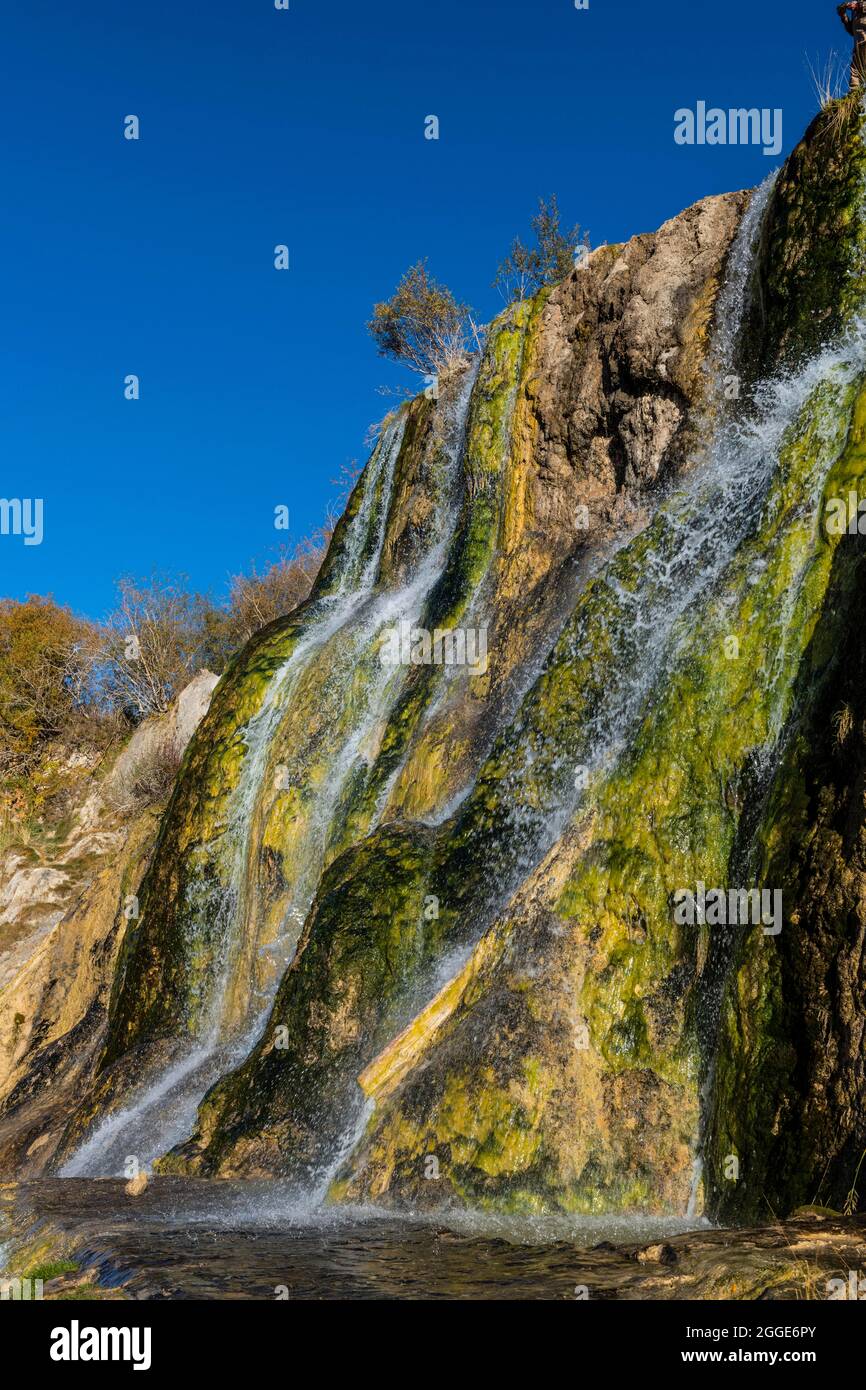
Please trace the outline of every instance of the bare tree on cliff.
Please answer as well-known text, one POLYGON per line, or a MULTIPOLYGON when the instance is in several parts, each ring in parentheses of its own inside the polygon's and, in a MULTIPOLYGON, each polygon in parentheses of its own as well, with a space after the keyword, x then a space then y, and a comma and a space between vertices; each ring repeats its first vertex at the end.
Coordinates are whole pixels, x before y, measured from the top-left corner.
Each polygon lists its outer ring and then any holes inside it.
POLYGON ((507 301, 522 300, 542 288, 556 284, 567 276, 574 267, 576 258, 581 248, 589 249, 589 238, 577 225, 566 233, 562 231, 557 199, 554 194, 550 200, 540 199, 538 212, 530 223, 535 237, 535 247, 527 247, 519 237, 514 240, 510 253, 499 267, 493 283, 507 301))
POLYGON ((468 307, 457 302, 450 290, 432 280, 423 259, 405 273, 391 299, 374 306, 373 317, 367 325, 381 355, 403 363, 423 375, 440 375, 459 365, 466 357, 469 313, 468 307))
POLYGON ((202 658, 207 666, 218 673, 222 672, 232 656, 244 646, 254 634, 273 621, 293 611, 309 594, 327 549, 333 525, 327 525, 291 549, 282 546, 276 558, 261 568, 254 563, 249 573, 232 575, 227 605, 219 606, 200 601, 200 617, 203 635, 202 658))
POLYGON ((182 578, 156 574, 144 582, 124 577, 117 582, 118 605, 105 624, 103 656, 104 694, 134 722, 149 715, 166 711, 175 697, 195 672, 201 661, 203 641, 201 614, 204 600, 189 593, 182 578))

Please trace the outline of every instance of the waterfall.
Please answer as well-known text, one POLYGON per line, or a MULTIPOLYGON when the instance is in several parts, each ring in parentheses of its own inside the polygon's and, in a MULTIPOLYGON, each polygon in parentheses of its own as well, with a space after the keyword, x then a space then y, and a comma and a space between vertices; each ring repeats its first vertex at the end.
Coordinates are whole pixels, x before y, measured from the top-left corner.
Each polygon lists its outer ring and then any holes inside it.
MULTIPOLYGON (((222 865, 226 890, 196 907, 214 913, 225 926, 200 1035, 187 1055, 177 1059, 128 1107, 107 1117, 66 1165, 66 1175, 117 1173, 132 1154, 145 1166, 188 1135, 201 1099, 212 1084, 243 1061, 262 1032, 278 981, 289 962, 318 881, 335 812, 372 729, 383 725, 405 675, 373 661, 360 718, 351 724, 330 758, 327 783, 318 797, 281 931, 271 941, 258 945, 254 884, 255 862, 278 731, 304 680, 315 679, 341 702, 344 691, 385 628, 405 618, 415 621, 443 570, 459 516, 456 493, 477 366, 465 375, 446 435, 448 476, 429 544, 411 578, 394 588, 377 583, 397 462, 406 426, 403 413, 388 425, 371 460, 363 497, 342 549, 326 577, 326 592, 314 597, 301 637, 268 683, 260 707, 243 732, 246 752, 221 836, 208 850, 222 865), (267 957, 266 984, 258 984, 255 973, 263 955, 267 957)), ((632 588, 621 571, 630 554, 628 545, 595 580, 608 592, 607 621, 615 628, 618 649, 602 704, 583 730, 587 761, 597 771, 624 745, 658 673, 668 636, 718 573, 754 519, 756 502, 768 478, 770 450, 750 460, 751 437, 739 447, 734 426, 727 420, 718 428, 725 445, 695 469, 685 488, 666 501, 652 525, 657 534, 640 587, 632 588), (731 536, 728 547, 707 545, 714 518, 727 516, 731 536)), ((735 348, 744 286, 751 271, 755 240, 773 181, 769 179, 754 196, 731 250, 714 353, 712 399, 717 405, 721 378, 735 348)), ((509 881, 516 884, 553 842, 576 807, 569 795, 528 814, 518 793, 510 801, 511 826, 521 847, 509 881)), ((581 608, 566 638, 576 651, 591 633, 582 630, 581 608)), ((531 752, 524 770, 517 763, 510 775, 512 790, 519 791, 522 771, 533 777, 536 758, 531 752)))
MULTIPOLYGON (((639 534, 624 537, 584 585, 536 681, 486 767, 435 821, 444 842, 450 827, 472 883, 457 939, 446 940, 437 973, 413 982, 412 1009, 425 1001, 415 995, 448 984, 474 942, 577 815, 613 776, 711 609, 733 601, 732 573, 761 527, 785 502, 781 465, 786 444, 808 408, 820 417, 801 496, 804 512, 815 514, 829 469, 843 447, 852 389, 866 368, 866 326, 860 322, 801 366, 760 383, 732 408, 728 396, 763 219, 775 183, 772 175, 753 196, 734 240, 716 310, 701 446, 639 534), (552 727, 544 700, 547 677, 565 672, 572 684, 552 727)), ((341 829, 381 749, 383 733, 406 688, 407 672, 379 660, 381 634, 405 620, 416 624, 443 580, 459 523, 466 446, 479 363, 462 376, 453 403, 437 413, 443 463, 430 519, 407 575, 388 574, 386 546, 406 428, 406 411, 388 423, 365 473, 354 513, 294 631, 291 649, 269 680, 243 732, 243 760, 217 832, 202 851, 203 869, 184 902, 191 922, 207 920, 218 940, 190 1051, 147 1081, 130 1104, 103 1120, 64 1167, 65 1176, 118 1174, 129 1156, 145 1167, 190 1134, 199 1102, 214 1083, 243 1062, 261 1036, 279 983, 293 956, 323 871, 341 845, 341 829), (280 834, 280 889, 268 900, 261 854, 275 825, 280 834), (274 773, 279 764, 301 803, 296 839, 274 773), (301 728, 308 708, 317 715, 313 732, 301 728)), ((766 691, 772 739, 779 739, 788 711, 787 653, 797 596, 796 582, 777 607, 778 650, 766 691)), ((363 831, 377 826, 406 755, 379 782, 363 831)), ((336 1164, 347 1158, 360 1136, 360 1096, 347 1121, 336 1164)), ((449 692, 447 672, 418 719, 422 730, 449 692)), ((476 580, 463 612, 484 614, 483 580, 476 580)), ((753 555, 751 574, 758 584, 768 555, 753 555)), ((696 1158, 690 1208, 697 1204, 701 1165, 696 1158)), ((775 532, 766 544, 769 555, 785 542, 775 532)))
POLYGON ((441 505, 430 529, 430 541, 413 574, 396 588, 377 584, 397 464, 405 431, 404 411, 388 424, 370 462, 363 498, 340 553, 328 576, 328 591, 313 599, 302 636, 269 682, 260 707, 244 731, 245 756, 222 836, 208 851, 228 867, 228 887, 217 900, 206 892, 205 906, 226 924, 214 973, 214 982, 200 1034, 190 1051, 151 1081, 131 1105, 108 1116, 64 1165, 63 1176, 102 1176, 119 1174, 130 1156, 144 1167, 189 1134, 199 1102, 213 1083, 244 1060, 264 1027, 278 982, 290 961, 320 874, 333 815, 371 732, 385 720, 406 672, 377 659, 381 632, 405 620, 415 623, 441 574, 459 517, 459 486, 471 396, 478 369, 477 362, 465 371, 452 407, 444 408, 440 425, 445 463, 441 505), (240 985, 246 1004, 237 1027, 230 1016, 230 996, 250 949, 248 894, 261 799, 270 791, 269 775, 275 738, 301 679, 315 670, 316 659, 336 636, 345 643, 340 671, 323 673, 321 679, 348 687, 360 663, 366 658, 371 673, 363 718, 349 728, 330 765, 325 794, 319 797, 305 870, 295 887, 282 932, 257 953, 269 955, 269 987, 256 990, 254 978, 240 985))
MULTIPOLYGON (((717 581, 745 537, 757 524, 784 430, 812 389, 812 376, 761 401, 757 425, 741 423, 726 407, 726 376, 734 360, 744 308, 743 293, 753 269, 762 220, 776 179, 774 174, 755 192, 731 248, 710 361, 705 431, 711 438, 675 492, 662 499, 648 529, 631 542, 627 539, 578 596, 575 612, 559 639, 552 659, 565 666, 577 666, 583 652, 598 649, 600 632, 607 639, 605 670, 596 673, 599 699, 591 715, 542 734, 533 717, 539 686, 529 692, 523 709, 505 739, 508 769, 500 784, 506 821, 493 843, 485 841, 474 857, 486 865, 462 914, 463 928, 475 941, 560 836, 581 802, 573 784, 576 761, 599 777, 609 772, 643 717, 649 695, 676 652, 679 626, 717 581), (714 533, 723 524, 723 544, 714 533)), ((448 943, 434 973, 412 983, 400 1008, 406 1024, 446 990, 464 966, 471 943, 448 943)), ((460 798, 456 810, 457 844, 480 805, 482 817, 491 790, 483 775, 478 783, 460 798)), ((339 1154, 346 1157, 355 1144, 366 1113, 359 1093, 344 1115, 339 1154)), ((336 1173, 341 1160, 330 1159, 327 1169, 336 1173)), ((814 368, 820 378, 826 364, 814 368)))
MULTIPOLYGON (((820 410, 827 426, 812 462, 803 508, 816 514, 827 473, 844 445, 849 391, 866 369, 866 323, 858 319, 837 343, 825 348, 796 371, 759 383, 738 411, 721 413, 704 456, 662 505, 647 530, 619 552, 583 596, 553 655, 556 662, 579 669, 596 650, 605 652, 603 669, 587 674, 595 698, 574 726, 557 729, 554 739, 536 723, 533 692, 509 735, 510 755, 505 779, 506 825, 496 850, 501 889, 484 907, 488 922, 556 842, 599 780, 609 776, 646 715, 654 693, 675 664, 710 598, 718 594, 732 561, 764 518, 782 449, 808 405, 820 410), (585 771, 582 787, 575 788, 575 768, 585 771), (815 403, 817 388, 824 388, 824 400, 815 403)), ((777 615, 780 651, 785 650, 785 607, 777 615)), ((783 662, 779 661, 766 698, 773 702, 783 662)), ((737 340, 726 325, 720 336, 732 352, 737 340)), ((735 259, 734 275, 741 284, 749 269, 735 259)), ((774 719, 779 734, 785 708, 779 704, 774 719)), ((474 809, 471 797, 461 813, 470 818, 474 809)), ((766 561, 755 558, 755 575, 766 561)), ((754 237, 754 221, 744 232, 754 237)))
MULTIPOLYGON (((676 657, 685 622, 717 584, 739 546, 758 524, 784 435, 820 380, 857 362, 857 338, 807 364, 800 376, 765 383, 734 411, 725 395, 727 374, 733 370, 745 308, 744 295, 754 268, 762 222, 777 176, 773 172, 754 193, 730 250, 708 362, 708 398, 703 413, 703 441, 683 478, 663 497, 645 531, 623 542, 586 585, 546 664, 578 671, 594 697, 569 726, 557 729, 554 738, 536 722, 537 686, 529 692, 507 736, 509 748, 504 783, 506 823, 500 843, 492 848, 501 882, 484 913, 489 921, 557 840, 584 799, 584 788, 610 771, 642 720, 650 693, 676 657), (591 657, 598 650, 606 652, 603 670, 591 657), (578 768, 585 774, 583 788, 574 784, 578 768)), ((472 793, 457 808, 459 825, 470 823, 476 809, 472 793)))

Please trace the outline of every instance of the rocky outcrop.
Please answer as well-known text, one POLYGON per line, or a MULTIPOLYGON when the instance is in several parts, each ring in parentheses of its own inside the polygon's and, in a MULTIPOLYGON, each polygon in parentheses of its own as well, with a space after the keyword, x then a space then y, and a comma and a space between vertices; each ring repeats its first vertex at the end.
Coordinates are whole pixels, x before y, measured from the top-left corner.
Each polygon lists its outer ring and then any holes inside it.
POLYGON ((99 800, 121 808, 126 800, 136 800, 136 784, 155 765, 179 766, 188 744, 208 710, 213 692, 218 682, 218 677, 208 670, 200 670, 176 698, 167 712, 147 719, 135 731, 113 764, 96 796, 99 800))
POLYGON ((111 765, 94 768, 83 799, 73 808, 66 834, 41 854, 32 846, 11 846, 4 854, 0 912, 0 1172, 11 1173, 39 1172, 49 1162, 67 1120, 72 1097, 79 1095, 90 1074, 104 1030, 118 950, 127 924, 137 913, 136 892, 156 838, 166 795, 141 798, 140 783, 150 779, 154 765, 176 765, 206 708, 217 677, 202 670, 181 693, 166 715, 147 720, 137 729, 111 765))
POLYGON ((601 248, 549 295, 542 318, 532 396, 537 433, 531 509, 545 532, 574 524, 575 504, 582 501, 609 518, 611 504, 626 491, 655 482, 663 465, 669 475, 681 469, 694 438, 693 407, 703 398, 706 382, 703 375, 724 257, 747 201, 745 194, 706 199, 665 224, 656 234, 638 236, 622 247, 601 248), (563 481, 571 476, 584 486, 585 496, 562 496, 563 481))
POLYGON ((117 954, 141 872, 155 841, 159 821, 158 808, 150 808, 136 816, 88 879, 51 931, 35 947, 0 993, 0 1057, 2 1061, 2 1099, 0 1103, 0 1173, 19 1175, 42 1171, 50 1162, 68 1119, 69 1110, 88 1082, 104 1029, 117 954))

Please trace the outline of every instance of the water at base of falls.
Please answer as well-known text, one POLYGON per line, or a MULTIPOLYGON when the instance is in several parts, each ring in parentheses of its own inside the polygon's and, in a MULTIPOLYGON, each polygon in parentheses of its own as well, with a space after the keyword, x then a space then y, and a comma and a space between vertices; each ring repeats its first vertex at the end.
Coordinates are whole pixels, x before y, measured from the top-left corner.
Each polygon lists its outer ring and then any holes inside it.
POLYGON ((282 1183, 211 1182, 183 1179, 155 1179, 134 1202, 124 1195, 123 1184, 114 1180, 50 1179, 27 1184, 0 1197, 0 1227, 13 1212, 17 1231, 63 1232, 63 1249, 109 1288, 122 1285, 131 1298, 234 1299, 495 1299, 574 1299, 577 1285, 589 1288, 592 1297, 614 1297, 636 1286, 659 1268, 633 1259, 633 1248, 674 1239, 685 1231, 710 1240, 717 1235, 705 1222, 630 1216, 496 1217, 472 1213, 400 1214, 368 1208, 312 1208, 282 1183))

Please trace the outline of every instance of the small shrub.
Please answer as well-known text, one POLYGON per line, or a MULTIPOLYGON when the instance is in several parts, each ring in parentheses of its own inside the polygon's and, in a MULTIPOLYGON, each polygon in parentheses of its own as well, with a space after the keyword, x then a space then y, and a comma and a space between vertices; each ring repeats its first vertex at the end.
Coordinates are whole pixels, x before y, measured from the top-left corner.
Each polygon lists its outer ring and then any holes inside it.
POLYGON ((405 273, 391 299, 375 305, 368 329, 382 355, 404 364, 424 375, 439 375, 453 369, 465 360, 468 340, 468 307, 457 302, 451 292, 430 277, 423 259, 405 273))
POLYGON ((578 225, 565 234, 562 230, 557 199, 555 195, 548 202, 541 198, 538 212, 531 223, 536 245, 527 247, 519 237, 514 240, 509 254, 499 267, 493 284, 508 302, 523 299, 544 287, 553 285, 564 279, 574 267, 576 253, 580 247, 589 247, 588 234, 582 234, 578 225))
POLYGON ((112 809, 122 814, 131 815, 161 802, 170 794, 182 761, 171 743, 165 740, 156 744, 127 774, 115 779, 109 779, 106 794, 106 801, 112 809))

